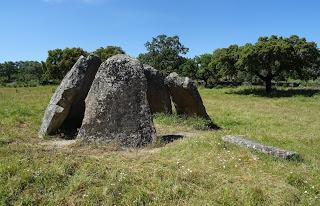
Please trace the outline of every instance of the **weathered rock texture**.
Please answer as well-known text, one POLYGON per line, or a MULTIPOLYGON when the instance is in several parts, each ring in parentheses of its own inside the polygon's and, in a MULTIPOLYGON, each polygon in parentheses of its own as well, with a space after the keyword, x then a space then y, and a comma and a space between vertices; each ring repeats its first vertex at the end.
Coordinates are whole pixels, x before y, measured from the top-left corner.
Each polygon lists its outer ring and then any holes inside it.
POLYGON ((295 152, 283 150, 281 149, 257 143, 253 141, 245 139, 239 136, 226 136, 222 139, 226 142, 232 143, 240 146, 250 148, 266 154, 268 154, 280 157, 286 159, 297 159, 299 158, 299 154, 295 152))
POLYGON ((218 129, 219 127, 212 123, 211 119, 207 113, 202 101, 201 97, 195 84, 190 78, 186 77, 180 77, 177 73, 173 72, 168 76, 166 77, 165 82, 169 89, 170 94, 178 115, 197 116, 211 121, 210 127, 218 129))
POLYGON ((91 142, 96 142, 115 143, 127 147, 140 147, 152 143, 155 139, 155 131, 151 113, 147 99, 147 81, 144 72, 143 65, 137 60, 125 55, 117 55, 110 58, 101 65, 97 73, 90 90, 86 99, 86 105, 85 116, 81 127, 78 134, 78 138, 91 142))
POLYGON ((40 128, 39 135, 40 136, 55 134, 59 130, 64 128, 70 132, 75 132, 81 125, 82 120, 84 115, 85 104, 84 100, 91 86, 92 82, 99 67, 101 63, 100 57, 95 56, 91 55, 87 57, 81 56, 72 68, 67 74, 64 78, 52 97, 50 102, 45 112, 43 119, 42 124, 40 128))
POLYGON ((171 114, 172 112, 172 108, 170 96, 168 88, 165 84, 164 81, 165 78, 159 71, 148 65, 144 65, 144 72, 147 79, 147 86, 148 84, 147 93, 147 97, 150 107, 152 113, 164 113, 171 114))

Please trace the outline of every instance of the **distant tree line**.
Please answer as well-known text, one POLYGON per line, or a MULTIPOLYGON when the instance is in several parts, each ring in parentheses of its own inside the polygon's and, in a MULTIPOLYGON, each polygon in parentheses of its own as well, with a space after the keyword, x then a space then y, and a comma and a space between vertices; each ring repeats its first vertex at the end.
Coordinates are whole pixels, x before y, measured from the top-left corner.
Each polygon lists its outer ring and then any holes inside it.
POLYGON ((143 62, 151 65, 167 74, 173 71, 197 80, 203 81, 207 86, 217 84, 220 82, 260 82, 264 83, 267 94, 272 90, 272 81, 284 81, 290 79, 308 80, 315 79, 320 77, 320 52, 315 42, 309 42, 304 38, 294 35, 288 38, 280 37, 275 35, 268 37, 260 37, 257 42, 253 44, 249 43, 242 46, 232 45, 227 48, 216 49, 212 54, 204 54, 191 58, 182 57, 188 52, 188 48, 181 44, 178 36, 170 37, 164 35, 160 35, 146 43, 147 53, 139 55, 139 59, 143 62))
MULTIPOLYGON (((242 46, 232 45, 227 48, 216 49, 213 53, 202 54, 193 58, 184 57, 190 50, 182 44, 178 36, 173 36, 159 35, 146 43, 145 45, 147 52, 139 55, 138 58, 142 63, 148 64, 161 71, 165 74, 176 72, 202 82, 207 86, 213 86, 223 82, 259 82, 264 84, 267 92, 271 91, 273 81, 285 81, 289 79, 312 80, 320 77, 320 52, 315 42, 309 42, 304 38, 294 35, 287 38, 273 35, 269 37, 260 37, 256 43, 249 43, 242 46)), ((64 49, 57 49, 48 51, 48 56, 45 62, 26 61, 14 62, 5 62, 0 65, 0 83, 8 84, 18 82, 40 84, 58 83, 66 74, 81 55, 88 56, 88 52, 80 48, 66 48, 64 49)), ((93 53, 99 56, 103 61, 116 54, 125 54, 121 47, 113 46, 97 48, 93 53)))
POLYGON ((33 85, 38 85, 40 80, 42 77, 42 64, 36 61, 20 61, 14 62, 8 61, 10 62, 5 62, 1 64, 0 65, 0 84, 7 85, 14 84, 18 83, 18 85, 26 85, 24 84, 33 85))
MULTIPOLYGON (((25 86, 35 86, 41 84, 56 84, 60 82, 66 74, 72 67, 81 55, 87 56, 89 53, 81 48, 66 48, 64 49, 59 49, 49 50, 47 59, 43 62, 31 61, 20 61, 14 62, 10 61, 0 64, 0 84, 4 85, 25 86)), ((113 46, 108 46, 106 47, 101 47, 97 49, 91 53, 98 55, 103 61, 114 55, 119 54, 125 54, 121 47, 113 46)))

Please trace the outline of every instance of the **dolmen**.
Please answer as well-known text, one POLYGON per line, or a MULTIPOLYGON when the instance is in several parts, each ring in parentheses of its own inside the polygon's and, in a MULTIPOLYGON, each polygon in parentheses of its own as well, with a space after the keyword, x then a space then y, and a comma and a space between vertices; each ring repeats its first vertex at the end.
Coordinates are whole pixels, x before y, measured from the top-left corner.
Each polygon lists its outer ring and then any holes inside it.
POLYGON ((181 77, 174 72, 167 77, 163 76, 160 72, 148 65, 144 65, 136 59, 129 56, 121 54, 112 57, 102 63, 98 56, 90 55, 86 57, 81 56, 59 85, 52 97, 48 106, 45 112, 39 133, 40 137, 49 136, 59 134, 69 134, 83 141, 88 142, 109 143, 131 148, 143 147, 154 143, 156 139, 156 132, 153 121, 153 114, 161 112, 171 114, 172 110, 171 100, 172 100, 178 114, 186 116, 196 116, 210 120, 212 128, 218 128, 211 120, 206 111, 199 93, 196 86, 192 80, 186 77, 181 77))

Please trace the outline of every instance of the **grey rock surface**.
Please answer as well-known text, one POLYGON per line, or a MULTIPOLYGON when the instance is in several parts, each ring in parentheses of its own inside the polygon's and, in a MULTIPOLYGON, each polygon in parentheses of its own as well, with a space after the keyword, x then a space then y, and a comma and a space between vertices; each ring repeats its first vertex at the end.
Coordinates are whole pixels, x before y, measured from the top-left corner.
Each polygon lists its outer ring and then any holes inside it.
POLYGON ((164 80, 165 78, 159 71, 148 65, 143 65, 144 67, 144 72, 147 79, 148 88, 147 89, 147 97, 150 107, 152 113, 164 113, 171 114, 172 112, 172 108, 170 96, 169 91, 167 85, 165 85, 164 80))
POLYGON ((90 142, 114 143, 126 147, 141 147, 153 143, 156 137, 155 130, 149 105, 147 99, 147 81, 144 72, 143 66, 138 60, 125 55, 117 55, 110 58, 101 65, 97 73, 87 97, 86 102, 85 116, 81 127, 78 134, 78 138, 90 142))
POLYGON ((210 118, 205 109, 202 99, 194 82, 190 78, 186 77, 180 77, 177 73, 173 72, 167 76, 164 83, 168 86, 171 97, 176 109, 178 115, 193 116, 197 116, 211 121, 210 127, 217 129, 220 128, 213 124, 210 118))
POLYGON ((68 130, 67 132, 71 132, 72 133, 76 131, 77 127, 80 127, 84 115, 85 103, 84 101, 93 81, 96 73, 101 63, 101 61, 99 57, 92 55, 87 57, 81 56, 74 65, 64 78, 61 83, 57 88, 50 101, 45 112, 40 129, 39 134, 40 138, 46 135, 51 135, 56 133, 60 130, 64 128, 68 130))
POLYGON ((230 136, 226 136, 222 139, 226 142, 232 143, 240 146, 250 148, 263 153, 272 155, 286 159, 297 159, 299 158, 299 154, 295 152, 283 150, 278 148, 265 145, 246 139, 243 138, 239 136, 232 136, 228 135, 230 136))

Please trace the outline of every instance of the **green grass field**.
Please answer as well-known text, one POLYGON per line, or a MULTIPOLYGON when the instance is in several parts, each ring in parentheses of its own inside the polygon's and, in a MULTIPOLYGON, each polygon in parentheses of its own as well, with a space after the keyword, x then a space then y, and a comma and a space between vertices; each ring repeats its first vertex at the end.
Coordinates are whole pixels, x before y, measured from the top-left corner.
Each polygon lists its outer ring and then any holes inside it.
POLYGON ((147 148, 140 150, 123 150, 113 145, 85 145, 80 143, 57 146, 50 141, 37 138, 37 132, 46 106, 55 88, 50 86, 31 88, 0 88, 0 205, 269 205, 320 205, 320 94, 315 90, 282 90, 274 93, 272 98, 264 96, 260 90, 247 87, 219 89, 201 89, 200 91, 209 114, 222 129, 218 131, 205 130, 197 120, 183 120, 174 116, 168 117, 158 114, 155 121, 158 134, 174 134, 183 133, 187 137, 165 145, 160 144, 153 148, 147 148), (288 161, 265 155, 224 143, 220 138, 229 134, 245 135, 259 142, 299 152, 302 156, 302 161, 288 161))

